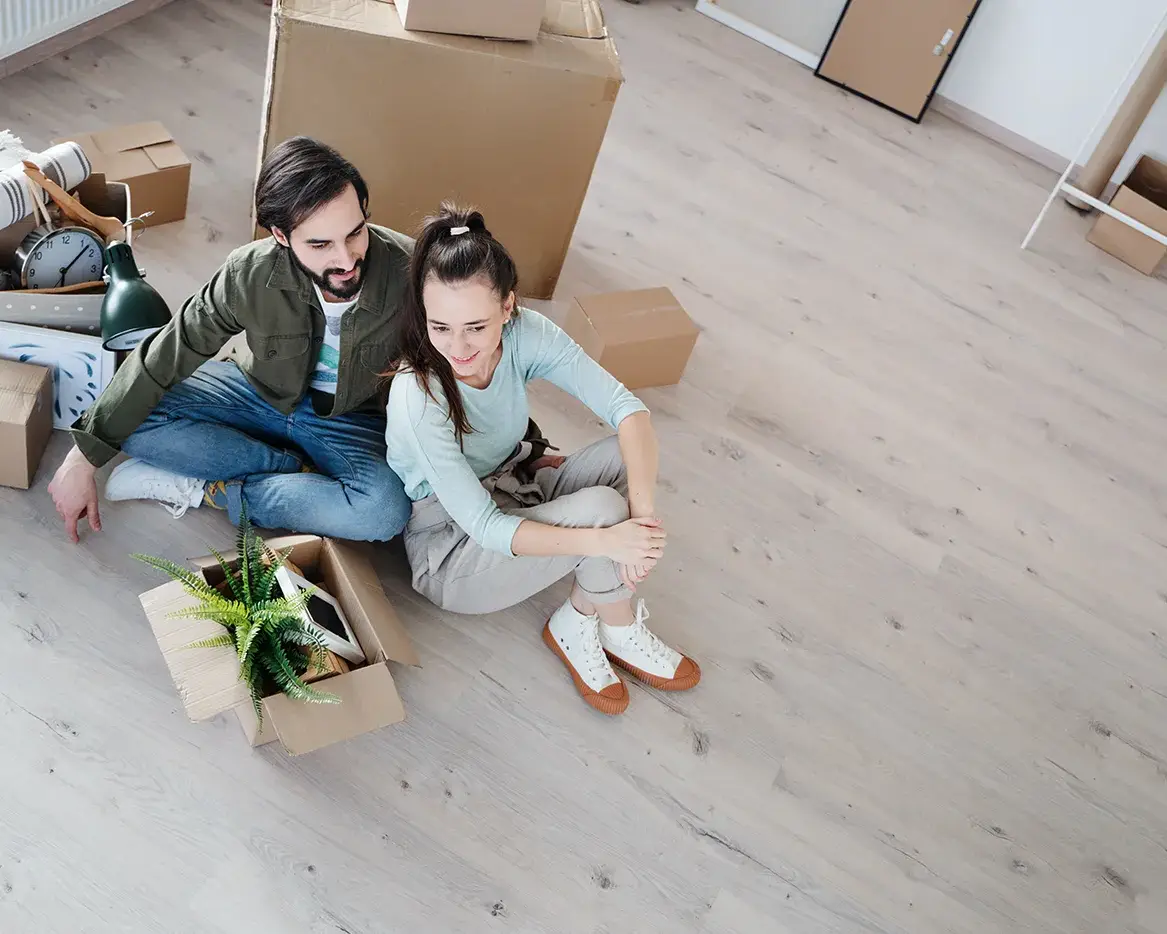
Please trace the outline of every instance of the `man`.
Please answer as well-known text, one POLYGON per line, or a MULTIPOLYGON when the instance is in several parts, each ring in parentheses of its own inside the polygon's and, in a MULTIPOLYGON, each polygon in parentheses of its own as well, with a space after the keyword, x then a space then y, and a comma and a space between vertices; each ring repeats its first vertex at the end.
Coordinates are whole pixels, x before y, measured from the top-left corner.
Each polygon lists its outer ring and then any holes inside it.
POLYGON ((257 221, 273 236, 236 249, 200 292, 189 298, 169 324, 143 341, 119 368, 108 387, 71 430, 75 444, 48 487, 73 542, 82 516, 95 531, 101 528, 94 472, 122 450, 132 458, 113 470, 104 491, 108 500, 149 499, 161 502, 177 516, 201 505, 225 510, 236 525, 244 511, 257 527, 283 528, 354 540, 389 540, 402 530, 411 510, 401 482, 385 461, 383 373, 398 351, 397 320, 405 289, 412 239, 368 222, 368 189, 358 170, 336 151, 312 139, 296 137, 279 144, 262 163, 255 192, 257 221), (211 359, 239 332, 246 337, 239 364, 211 359))

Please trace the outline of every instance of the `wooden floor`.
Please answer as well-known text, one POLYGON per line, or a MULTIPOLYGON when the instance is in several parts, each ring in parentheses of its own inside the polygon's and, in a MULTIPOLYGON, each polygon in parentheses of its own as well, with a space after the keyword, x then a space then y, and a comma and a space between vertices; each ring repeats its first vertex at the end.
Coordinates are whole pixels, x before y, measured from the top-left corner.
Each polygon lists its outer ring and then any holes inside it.
MULTIPOLYGON (((624 718, 604 720, 583 705, 537 633, 563 588, 494 617, 460 618, 429 609, 411 594, 399 546, 372 552, 425 665, 397 672, 410 719, 403 725, 301 758, 246 747, 233 716, 198 725, 187 722, 135 597, 160 579, 127 555, 141 549, 181 558, 230 541, 221 516, 197 511, 178 523, 152 504, 107 504, 104 532, 69 546, 44 487, 66 444, 57 437, 33 492, 0 491, 5 559, 0 566, 0 930, 14 934, 552 932, 558 934, 905 932, 1167 932, 1167 289, 1086 244, 1087 222, 1059 203, 1030 253, 1017 246, 1053 180, 1049 173, 937 116, 917 127, 814 79, 804 68, 674 2, 606 3, 627 75, 559 291, 558 315, 575 291, 669 284, 705 329, 683 385, 647 393, 663 442, 661 510, 672 533, 665 562, 645 588, 657 630, 701 660, 706 681, 692 694, 665 697, 637 689, 624 718)), ((63 132, 160 117, 195 158, 190 219, 140 237, 151 278, 177 303, 246 238, 269 10, 258 0, 179 0, 156 13, 0 83, 0 122, 38 145, 63 132)), ((550 388, 539 388, 536 414, 563 447, 599 436, 595 420, 550 388)))

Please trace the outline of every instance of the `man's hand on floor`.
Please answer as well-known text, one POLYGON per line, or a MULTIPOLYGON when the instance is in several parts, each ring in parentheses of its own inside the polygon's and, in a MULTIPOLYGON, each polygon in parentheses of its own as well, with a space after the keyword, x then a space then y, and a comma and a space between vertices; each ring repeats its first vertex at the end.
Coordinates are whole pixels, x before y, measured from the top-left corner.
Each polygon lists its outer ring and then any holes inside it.
POLYGON ((48 486, 48 491, 52 497, 59 515, 64 519, 66 531, 73 543, 79 543, 78 522, 84 516, 94 531, 101 531, 101 526, 98 505, 98 496, 95 478, 96 469, 84 456, 78 448, 74 447, 70 451, 48 486))

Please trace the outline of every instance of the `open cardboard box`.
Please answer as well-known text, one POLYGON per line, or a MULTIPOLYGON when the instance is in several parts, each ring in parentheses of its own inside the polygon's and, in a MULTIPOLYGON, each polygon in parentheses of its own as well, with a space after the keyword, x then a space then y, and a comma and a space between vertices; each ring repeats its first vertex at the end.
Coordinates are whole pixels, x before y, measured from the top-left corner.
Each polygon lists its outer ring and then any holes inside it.
MULTIPOLYGON (((1109 203, 1112 207, 1160 233, 1167 233, 1167 162, 1143 154, 1109 203)), ((1120 221, 1101 212, 1087 236, 1087 240, 1148 276, 1153 275, 1158 265, 1167 254, 1167 247, 1120 221)))
POLYGON ((104 174, 107 179, 125 183, 133 193, 135 206, 141 214, 151 213, 142 222, 143 226, 151 227, 183 219, 186 215, 190 182, 191 164, 168 130, 160 122, 152 121, 71 135, 55 139, 52 143, 73 142, 79 144, 92 164, 94 173, 104 174))
MULTIPOLYGON (((140 595, 140 600, 190 720, 198 722, 234 709, 252 746, 279 740, 290 755, 300 755, 403 720, 406 715, 387 662, 419 665, 418 657, 370 562, 350 546, 317 536, 298 535, 270 539, 268 545, 278 552, 292 547, 290 558, 311 579, 336 598, 360 642, 367 664, 315 683, 320 689, 341 697, 341 704, 305 704, 278 693, 265 698, 263 729, 259 730, 245 684, 240 680, 238 660, 232 647, 187 649, 192 642, 220 634, 225 630, 210 620, 169 618, 171 613, 195 604, 179 582, 171 581, 140 595)), ((224 576, 213 555, 192 559, 192 564, 211 585, 219 584, 224 576)))
MULTIPOLYGON (((0 290, 0 321, 22 324, 95 335, 100 334, 100 309, 106 289, 106 283, 101 279, 62 289, 30 290, 0 290)), ((126 222, 132 217, 130 191, 127 185, 121 182, 107 182, 103 175, 93 174, 72 192, 85 206, 98 215, 115 217, 126 222)), ((39 218, 33 216, 0 231, 0 265, 6 266, 22 239, 39 224, 39 218)), ((132 245, 133 228, 126 228, 125 241, 132 245)))

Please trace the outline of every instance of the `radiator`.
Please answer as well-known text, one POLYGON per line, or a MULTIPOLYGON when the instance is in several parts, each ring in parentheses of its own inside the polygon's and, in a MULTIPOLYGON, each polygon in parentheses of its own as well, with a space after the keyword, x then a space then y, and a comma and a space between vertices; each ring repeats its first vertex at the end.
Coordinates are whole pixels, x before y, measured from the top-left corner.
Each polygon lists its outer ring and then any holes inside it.
POLYGON ((0 60, 55 36, 126 4, 132 0, 0 0, 0 60))

